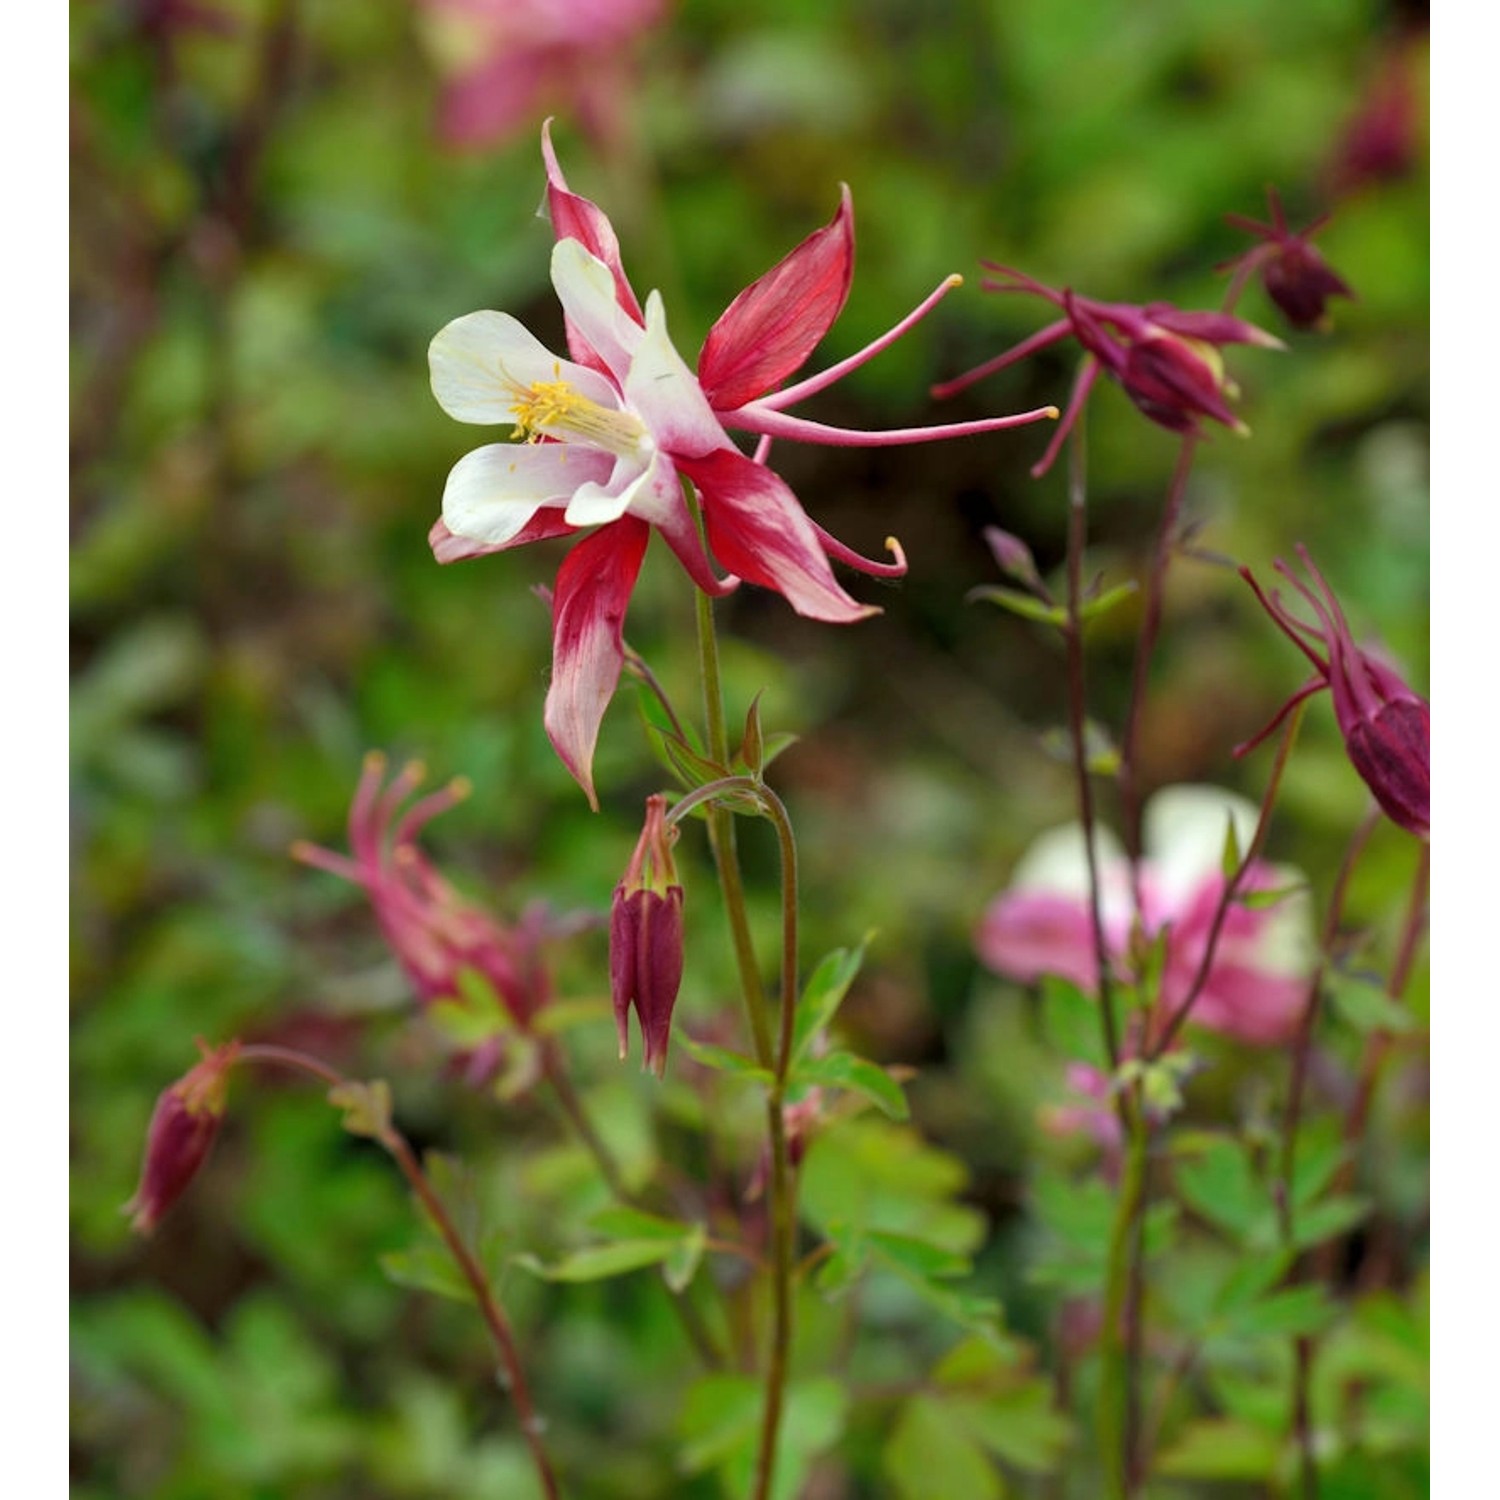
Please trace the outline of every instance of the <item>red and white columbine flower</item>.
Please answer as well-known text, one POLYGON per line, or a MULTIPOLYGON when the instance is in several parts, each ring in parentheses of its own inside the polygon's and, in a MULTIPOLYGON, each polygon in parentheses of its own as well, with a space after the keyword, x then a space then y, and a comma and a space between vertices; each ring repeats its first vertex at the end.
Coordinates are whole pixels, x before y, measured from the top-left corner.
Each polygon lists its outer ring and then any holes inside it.
MULTIPOLYGON (((1243 799, 1208 786, 1178 786, 1159 791, 1146 806, 1143 857, 1139 873, 1144 937, 1166 939, 1157 1014, 1170 1018, 1187 998, 1200 966, 1224 887, 1222 858, 1228 821, 1233 820, 1239 848, 1248 847, 1258 820, 1256 809, 1243 799)), ((1253 908, 1235 901, 1228 908, 1205 983, 1191 1010, 1191 1022, 1252 1044, 1271 1045, 1293 1035, 1304 1005, 1314 955, 1309 903, 1295 872, 1257 861, 1239 884, 1241 893, 1287 889, 1289 893, 1269 907, 1253 908)), ((986 910, 974 936, 979 957, 996 972, 1027 984, 1051 973, 1097 995, 1099 983, 1089 908, 1087 859, 1081 826, 1075 823, 1040 836, 1021 859, 1006 890, 986 910)), ((1106 949, 1119 978, 1128 980, 1134 907, 1129 860, 1106 830, 1096 831, 1106 949)))
POLYGON ((1043 455, 1030 473, 1039 478, 1051 467, 1101 372, 1112 377, 1147 418, 1177 433, 1197 432, 1205 417, 1243 434, 1247 430, 1227 403, 1239 392, 1226 373, 1219 348, 1228 343, 1248 343, 1276 349, 1284 347, 1278 339, 1251 324, 1224 313, 1181 310, 1167 303, 1139 305, 1101 302, 1049 287, 1007 267, 986 261, 982 263, 997 277, 983 282, 986 291, 1026 293, 1042 297, 1062 309, 1065 315, 1000 355, 933 389, 934 397, 945 398, 1054 343, 1073 336, 1086 352, 1064 414, 1043 455))
POLYGON ((469 452, 451 471, 430 541, 440 563, 481 555, 547 538, 586 532, 561 566, 553 593, 554 665, 543 721, 559 756, 596 806, 591 766, 598 730, 623 666, 622 622, 652 528, 660 532, 698 588, 721 596, 742 580, 777 591, 804 617, 841 624, 878 612, 847 595, 833 574, 830 558, 883 578, 904 574, 906 562, 893 538, 891 564, 862 558, 810 521, 791 489, 762 462, 771 437, 853 446, 904 444, 1005 428, 1056 415, 1055 408, 968 423, 874 433, 835 428, 790 415, 786 408, 826 387, 882 350, 925 315, 961 278, 950 277, 907 317, 861 352, 793 386, 775 389, 804 363, 842 309, 853 274, 852 204, 846 188, 834 219, 738 296, 712 327, 693 372, 671 344, 660 294, 652 292, 642 307, 623 270, 614 229, 599 207, 568 189, 544 127, 543 148, 553 229, 552 280, 564 312, 570 359, 555 356, 507 314, 484 310, 455 319, 435 336, 430 355, 434 394, 458 421, 510 425, 512 440, 469 452), (684 479, 698 491, 709 549, 705 552, 683 494, 684 479), (760 435, 755 459, 736 448, 727 427, 760 435))

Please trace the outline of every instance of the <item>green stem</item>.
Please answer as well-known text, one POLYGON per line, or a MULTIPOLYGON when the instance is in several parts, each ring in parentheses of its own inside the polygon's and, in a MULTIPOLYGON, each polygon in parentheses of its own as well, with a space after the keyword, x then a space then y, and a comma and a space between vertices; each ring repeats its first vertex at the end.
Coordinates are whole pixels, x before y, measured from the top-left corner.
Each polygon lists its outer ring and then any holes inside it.
MULTIPOLYGON (((755 1500, 768 1500, 773 1480, 793 1334, 792 1270, 795 1245, 795 1197, 784 1118, 785 1085, 790 1060, 797 989, 797 858, 794 838, 784 805, 763 783, 755 783, 761 806, 776 828, 781 854, 783 927, 781 1012, 778 1044, 774 1046, 767 999, 755 957, 736 845, 733 811, 712 801, 707 808, 709 835, 739 967, 743 997, 758 1063, 774 1074, 767 1101, 767 1125, 771 1157, 770 1208, 773 1249, 771 1341, 765 1371, 766 1396, 752 1493, 755 1500)), ((729 755, 712 600, 701 592, 696 601, 708 758, 727 767, 729 755)))

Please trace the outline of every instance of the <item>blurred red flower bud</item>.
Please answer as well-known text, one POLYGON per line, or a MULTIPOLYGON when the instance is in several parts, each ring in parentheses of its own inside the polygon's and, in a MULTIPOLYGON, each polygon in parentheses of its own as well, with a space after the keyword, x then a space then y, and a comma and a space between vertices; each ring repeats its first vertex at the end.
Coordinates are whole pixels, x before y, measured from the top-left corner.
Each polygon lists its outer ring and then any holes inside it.
POLYGON ((227 1105, 227 1073, 236 1061, 241 1044, 236 1040, 214 1050, 201 1039, 197 1040, 203 1059, 159 1096, 150 1121, 140 1184, 123 1211, 132 1215, 132 1228, 148 1236, 185 1190, 209 1154, 227 1105))
POLYGON ((1332 296, 1353 298, 1355 294, 1310 242, 1312 236, 1328 222, 1325 214, 1296 233, 1289 230, 1277 190, 1266 188, 1271 217, 1269 224, 1231 213, 1225 216, 1228 223, 1258 237, 1261 242, 1218 269, 1234 271, 1230 301, 1248 277, 1258 271, 1268 296, 1295 328, 1324 330, 1330 325, 1325 305, 1332 296))

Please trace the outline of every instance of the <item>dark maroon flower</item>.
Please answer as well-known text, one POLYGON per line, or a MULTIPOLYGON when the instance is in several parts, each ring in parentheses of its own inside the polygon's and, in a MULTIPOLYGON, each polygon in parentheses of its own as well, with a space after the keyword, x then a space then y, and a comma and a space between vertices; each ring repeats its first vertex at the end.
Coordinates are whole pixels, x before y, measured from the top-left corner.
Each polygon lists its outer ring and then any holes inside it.
POLYGON ((610 978, 621 1060, 628 1055, 628 1015, 634 1005, 641 1029, 645 1066, 661 1078, 665 1068, 672 1014, 683 972, 682 893, 671 852, 677 831, 665 824, 665 798, 655 794, 647 799, 645 821, 639 842, 613 895, 610 929, 610 978))
POLYGON ((1355 294, 1309 241, 1327 223, 1328 215, 1318 217, 1296 234, 1289 230, 1277 190, 1266 188, 1271 217, 1269 224, 1231 213, 1225 216, 1228 223, 1258 237, 1261 242, 1218 269, 1234 271, 1229 299, 1232 303, 1247 278, 1258 271, 1268 295, 1295 328, 1323 331, 1330 325, 1325 305, 1331 296, 1353 298, 1355 294))
POLYGON ((1275 623, 1314 665, 1314 676, 1293 695, 1266 728, 1236 752, 1241 754, 1269 734, 1298 702, 1326 687, 1331 690, 1335 714, 1351 762, 1388 816, 1400 826, 1425 840, 1430 831, 1430 707, 1394 669, 1356 645, 1336 596, 1314 565, 1306 549, 1299 544, 1296 552, 1316 585, 1316 591, 1298 578, 1284 561, 1277 559, 1274 565, 1310 606, 1319 624, 1312 626, 1288 611, 1277 591, 1263 592, 1247 567, 1239 570, 1275 623))
POLYGON ((1139 409, 1155 423, 1178 433, 1196 432, 1205 417, 1244 434, 1247 430, 1228 404, 1239 392, 1226 374, 1220 350, 1224 344, 1245 343, 1280 349, 1282 342, 1251 324, 1224 313, 1180 310, 1168 303, 1135 304, 1103 303, 1045 286, 1014 270, 986 261, 985 266, 997 276, 984 282, 986 291, 1029 293, 1044 298, 1063 310, 1064 316, 1002 354, 933 389, 934 397, 945 398, 1041 349, 1070 336, 1087 352, 1065 412, 1032 476, 1039 477, 1050 468, 1101 371, 1113 377, 1139 409))
POLYGON ((208 1157, 226 1108, 228 1072, 239 1054, 240 1043, 235 1040, 216 1050, 198 1039, 202 1060, 159 1096, 150 1121, 140 1184, 123 1211, 132 1214, 132 1227, 139 1233, 150 1234, 167 1210, 177 1201, 208 1157))

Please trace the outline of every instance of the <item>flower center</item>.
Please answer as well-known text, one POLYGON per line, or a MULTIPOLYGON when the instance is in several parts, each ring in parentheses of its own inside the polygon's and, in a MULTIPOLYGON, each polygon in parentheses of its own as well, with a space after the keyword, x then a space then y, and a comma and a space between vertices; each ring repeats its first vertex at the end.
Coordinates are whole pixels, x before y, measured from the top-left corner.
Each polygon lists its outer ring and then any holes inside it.
POLYGON ((534 444, 545 438, 577 442, 604 450, 624 459, 642 457, 650 448, 650 436, 644 424, 628 410, 607 408, 582 395, 566 380, 532 382, 529 386, 518 388, 511 409, 517 425, 512 436, 534 444))

